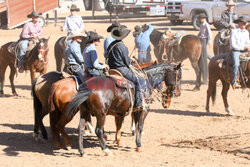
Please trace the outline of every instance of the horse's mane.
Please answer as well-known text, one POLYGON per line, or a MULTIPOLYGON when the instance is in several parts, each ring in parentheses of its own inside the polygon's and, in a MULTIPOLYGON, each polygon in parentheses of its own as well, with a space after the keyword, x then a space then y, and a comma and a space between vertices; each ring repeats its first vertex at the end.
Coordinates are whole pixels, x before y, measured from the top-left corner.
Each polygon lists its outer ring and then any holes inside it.
POLYGON ((157 71, 161 69, 165 69, 163 70, 168 69, 172 69, 176 66, 174 64, 166 63, 161 63, 157 64, 154 64, 150 66, 143 68, 143 70, 147 71, 145 72, 153 71, 157 70, 157 71))

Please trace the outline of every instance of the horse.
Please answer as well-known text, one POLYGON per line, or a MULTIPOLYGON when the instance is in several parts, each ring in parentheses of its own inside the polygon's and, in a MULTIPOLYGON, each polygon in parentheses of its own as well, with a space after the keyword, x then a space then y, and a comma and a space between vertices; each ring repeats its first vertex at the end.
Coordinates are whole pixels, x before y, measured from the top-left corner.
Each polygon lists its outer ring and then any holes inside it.
MULTIPOLYGON (((47 69, 48 61, 48 57, 47 57, 49 49, 48 43, 49 39, 41 38, 36 44, 36 46, 30 51, 29 56, 25 58, 23 63, 24 65, 24 69, 26 70, 30 70, 31 79, 31 83, 35 78, 36 72, 38 72, 42 74, 46 73, 47 69)), ((17 60, 16 56, 8 51, 8 47, 14 42, 8 42, 1 47, 0 52, 0 95, 4 95, 3 86, 4 86, 5 74, 6 69, 9 65, 11 71, 9 77, 11 85, 12 90, 12 94, 15 96, 19 96, 18 95, 15 89, 14 81, 14 77, 17 71, 16 70, 16 60, 17 60)))
MULTIPOLYGON (((60 43, 64 43, 64 38, 67 38, 64 36, 62 37, 60 37, 56 42, 54 46, 54 54, 56 62, 56 70, 60 72, 62 71, 66 71, 66 68, 62 66, 64 65, 62 64, 65 64, 65 59, 64 61, 65 55, 65 49, 64 47, 66 46, 61 46, 62 44, 60 43)), ((82 42, 80 43, 81 47, 81 51, 82 53, 84 49, 87 45, 86 42, 88 38, 86 37, 82 37, 82 42)))
MULTIPOLYGON (((173 60, 168 62, 173 62, 171 61, 177 62, 181 62, 188 58, 190 61, 192 66, 195 71, 196 75, 196 81, 195 86, 193 90, 198 90, 200 89, 201 81, 201 70, 203 67, 201 61, 199 61, 201 54, 201 47, 202 49, 201 43, 199 37, 198 37, 194 35, 184 35, 178 45, 173 46, 172 50, 174 50, 173 53, 173 60)), ((169 52, 169 50, 170 42, 173 36, 173 33, 165 33, 155 30, 151 33, 150 38, 151 42, 154 46, 154 52, 159 62, 164 62, 163 56, 164 57, 166 57, 169 52)))
MULTIPOLYGON (((225 68, 221 68, 220 65, 219 67, 220 61, 218 61, 223 55, 219 55, 214 57, 210 60, 208 67, 209 71, 209 82, 207 91, 206 110, 208 112, 210 112, 209 108, 210 96, 212 99, 213 104, 215 103, 216 91, 216 82, 220 79, 222 83, 222 93, 221 93, 223 100, 226 112, 230 115, 234 115, 234 114, 229 107, 227 99, 227 95, 228 91, 230 88, 232 72, 228 64, 225 68)), ((246 74, 245 75, 244 81, 242 82, 241 83, 242 88, 250 88, 250 62, 249 60, 245 62, 244 63, 244 68, 242 68, 242 73, 246 74)), ((229 53, 227 56, 230 56, 229 53)), ((226 55, 224 53, 224 55, 225 57, 226 55)))
MULTIPOLYGON (((63 137, 67 149, 71 147, 71 142, 68 136, 64 130, 66 124, 69 123, 77 112, 78 106, 80 109, 80 113, 81 117, 80 121, 79 138, 79 150, 81 157, 83 154, 83 129, 90 116, 93 115, 97 117, 97 123, 95 132, 100 142, 102 149, 106 155, 112 155, 112 153, 107 147, 103 138, 104 132, 104 127, 106 115, 111 115, 115 116, 116 130, 116 141, 119 147, 121 144, 121 127, 125 116, 130 114, 131 111, 134 116, 137 129, 136 134, 136 139, 137 151, 140 151, 141 143, 141 133, 143 129, 144 120, 148 114, 148 109, 132 112, 133 103, 135 93, 134 89, 129 90, 124 88, 117 87, 113 80, 109 77, 93 77, 86 81, 85 86, 81 86, 79 92, 77 92, 74 79, 70 78, 66 78, 55 82, 52 86, 49 99, 50 103, 50 120, 53 139, 55 144, 60 147, 62 146, 60 139, 60 133, 63 137)), ((168 63, 163 63, 151 66, 144 69, 147 74, 151 84, 156 89, 161 82, 165 82, 166 88, 162 97, 164 101, 163 103, 167 103, 170 101, 165 101, 166 97, 164 96, 180 95, 179 89, 181 77, 181 66, 166 64, 168 63)), ((129 81, 125 87, 133 87, 129 81)))

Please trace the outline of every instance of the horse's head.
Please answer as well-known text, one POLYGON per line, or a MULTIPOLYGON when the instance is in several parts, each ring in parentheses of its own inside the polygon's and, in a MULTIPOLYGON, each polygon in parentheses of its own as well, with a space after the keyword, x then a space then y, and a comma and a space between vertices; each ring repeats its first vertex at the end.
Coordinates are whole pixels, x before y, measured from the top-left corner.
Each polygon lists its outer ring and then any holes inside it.
POLYGON ((164 81, 165 81, 166 89, 163 93, 162 98, 162 104, 164 108, 169 108, 171 100, 171 97, 175 96, 176 97, 180 96, 181 94, 181 80, 182 76, 181 63, 178 65, 177 65, 173 68, 166 69, 166 73, 164 81))
POLYGON ((47 62, 47 56, 49 49, 48 42, 50 38, 49 36, 47 39, 43 38, 41 38, 37 44, 38 54, 38 59, 43 61, 47 62))

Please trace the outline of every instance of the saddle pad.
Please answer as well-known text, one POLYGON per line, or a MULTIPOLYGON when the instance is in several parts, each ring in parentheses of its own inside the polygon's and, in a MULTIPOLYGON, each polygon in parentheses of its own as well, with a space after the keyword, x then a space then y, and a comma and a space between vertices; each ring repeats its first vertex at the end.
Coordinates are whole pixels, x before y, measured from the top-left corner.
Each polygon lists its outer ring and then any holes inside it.
POLYGON ((110 75, 106 77, 111 78, 117 87, 125 89, 134 89, 134 84, 132 82, 121 76, 115 75, 110 75))

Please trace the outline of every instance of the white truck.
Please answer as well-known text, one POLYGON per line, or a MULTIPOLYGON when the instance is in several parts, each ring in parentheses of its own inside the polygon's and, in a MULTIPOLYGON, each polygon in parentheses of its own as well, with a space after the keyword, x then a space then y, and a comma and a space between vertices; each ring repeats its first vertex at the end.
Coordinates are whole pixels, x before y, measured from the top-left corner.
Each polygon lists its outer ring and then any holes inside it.
MULTIPOLYGON (((212 24, 218 29, 219 29, 221 25, 220 26, 221 15, 224 10, 226 10, 226 2, 228 2, 228 0, 203 0, 199 1, 195 1, 183 2, 181 6, 181 14, 179 15, 179 19, 182 20, 186 20, 191 21, 195 30, 199 30, 199 28, 200 22, 198 18, 200 13, 205 13, 208 17, 207 22, 208 20, 208 23, 212 24)), ((243 16, 247 17, 250 22, 250 0, 235 0, 236 4, 235 9, 236 14, 239 16, 243 16)))

